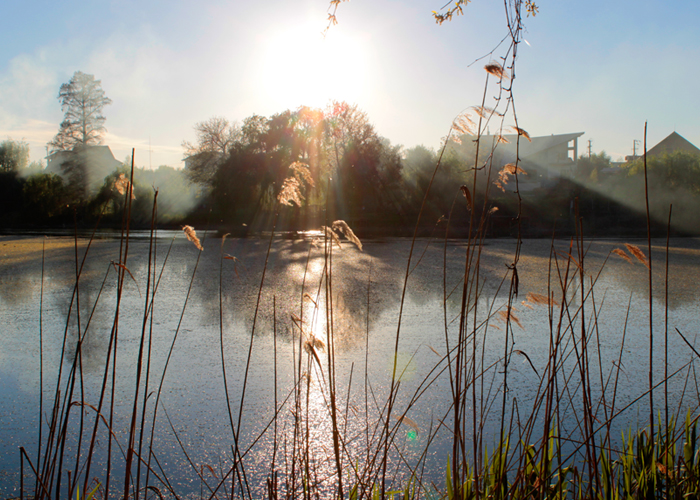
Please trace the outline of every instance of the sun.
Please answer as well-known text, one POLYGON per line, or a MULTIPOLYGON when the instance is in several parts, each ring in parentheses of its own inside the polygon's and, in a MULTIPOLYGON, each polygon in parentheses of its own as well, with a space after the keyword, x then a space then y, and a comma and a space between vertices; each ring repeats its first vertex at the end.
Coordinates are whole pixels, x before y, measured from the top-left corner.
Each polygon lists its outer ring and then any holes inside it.
POLYGON ((261 58, 259 90, 266 102, 275 105, 275 109, 295 109, 300 106, 323 107, 331 100, 346 101, 352 103, 361 102, 366 91, 368 71, 368 56, 365 42, 358 36, 353 37, 334 26, 324 35, 316 24, 309 24, 272 31, 266 36, 261 58))

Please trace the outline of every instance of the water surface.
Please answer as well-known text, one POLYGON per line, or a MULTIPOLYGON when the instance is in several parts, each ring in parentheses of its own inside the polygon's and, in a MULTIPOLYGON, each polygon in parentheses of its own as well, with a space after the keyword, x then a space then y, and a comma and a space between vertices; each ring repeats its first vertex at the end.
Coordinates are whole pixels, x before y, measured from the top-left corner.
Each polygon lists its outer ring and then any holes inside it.
MULTIPOLYGON (((402 428, 396 445, 407 461, 416 460, 428 443, 429 432, 450 421, 451 388, 447 372, 437 375, 457 337, 467 244, 463 241, 418 240, 414 247, 401 316, 399 312, 412 241, 398 238, 365 241, 362 252, 346 241, 332 252, 330 289, 323 283, 324 253, 306 238, 273 240, 261 289, 268 239, 226 239, 204 237, 202 254, 180 232, 161 234, 156 241, 156 279, 160 279, 153 304, 153 321, 144 325, 150 241, 143 235, 130 239, 118 329, 114 433, 122 445, 126 441, 141 333, 151 338, 149 393, 156 390, 172 345, 172 354, 163 383, 153 448, 160 466, 178 492, 198 496, 202 485, 181 448, 201 471, 210 466, 216 472, 230 464, 232 439, 222 371, 222 342, 234 423, 241 411, 241 444, 244 449, 261 436, 245 460, 252 487, 262 493, 274 446, 290 445, 291 404, 282 405, 298 379, 293 360, 298 359, 299 329, 327 341, 326 303, 332 303, 336 379, 349 453, 365 456, 368 427, 374 426, 391 385, 397 330, 400 383, 397 410, 416 423, 402 428), (432 383, 414 405, 411 398, 429 374, 432 383), (276 433, 271 424, 276 406, 280 409, 276 433), (248 369, 246 393, 240 410, 246 365, 248 369)), ((93 241, 82 264, 89 240, 65 237, 0 236, 0 499, 19 494, 19 446, 24 446, 34 461, 37 453, 40 393, 46 420, 53 399, 63 352, 62 395, 80 334, 85 336, 81 357, 83 380, 71 399, 97 406, 117 300, 117 268, 122 241, 108 236, 93 241), (74 295, 77 262, 81 269, 78 293, 74 295), (43 393, 40 389, 40 360, 43 364, 43 393)), ((585 243, 584 280, 585 309, 579 313, 581 283, 576 265, 568 263, 569 290, 567 297, 573 330, 562 329, 562 346, 571 356, 567 366, 571 369, 582 327, 590 338, 593 391, 612 393, 611 373, 618 373, 614 402, 618 410, 643 395, 648 387, 649 353, 649 297, 647 269, 635 259, 631 264, 610 252, 625 242, 607 240, 585 243)), ((551 294, 562 303, 561 283, 566 275, 570 241, 525 240, 517 263, 518 285, 510 347, 512 353, 506 391, 508 406, 526 412, 536 395, 561 309, 527 301, 527 293, 551 294)), ((667 297, 665 290, 665 241, 653 241, 654 288, 652 293, 654 382, 680 369, 670 381, 670 406, 674 412, 697 411, 698 399, 695 387, 684 385, 693 354, 674 329, 694 343, 698 315, 700 243, 697 239, 675 239, 671 241, 667 297), (668 328, 668 365, 664 366, 666 324, 668 328)), ((493 442, 500 426, 505 326, 499 312, 506 311, 516 240, 486 240, 479 254, 479 301, 467 320, 477 326, 476 345, 486 368, 478 387, 483 394, 476 406, 494 404, 483 418, 486 445, 493 442), (491 314, 489 328, 479 326, 491 314)), ((331 474, 332 436, 327 401, 327 350, 318 350, 321 367, 307 360, 302 369, 311 378, 309 407, 313 448, 319 471, 331 474)), ((449 449, 449 432, 443 427, 430 442, 426 472, 440 482, 449 449)), ((647 424, 648 398, 644 397, 613 421, 618 430, 647 424)), ((561 409, 563 430, 576 432, 578 395, 574 394, 561 409)), ((103 481, 106 435, 101 430, 98 447, 99 462, 91 474, 103 481)), ((69 439, 68 460, 72 465, 78 444, 69 439)), ((656 409, 663 410, 663 390, 655 390, 656 409)), ((152 415, 154 396, 148 400, 147 415, 152 415)), ((79 409, 71 421, 77 426, 79 409)))

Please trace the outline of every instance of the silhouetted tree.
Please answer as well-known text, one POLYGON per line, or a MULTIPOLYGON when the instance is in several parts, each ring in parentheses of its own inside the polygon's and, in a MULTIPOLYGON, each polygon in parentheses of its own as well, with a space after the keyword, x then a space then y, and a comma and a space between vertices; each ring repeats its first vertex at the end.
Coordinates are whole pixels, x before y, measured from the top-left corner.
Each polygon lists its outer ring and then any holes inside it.
POLYGON ((227 122, 220 120, 209 123, 209 134, 200 141, 200 152, 215 152, 218 161, 201 167, 197 174, 187 173, 190 182, 196 182, 199 173, 206 172, 202 177, 211 187, 211 198, 216 214, 223 220, 249 223, 255 215, 264 212, 269 213, 277 207, 277 197, 290 176, 305 172, 296 182, 301 206, 284 208, 284 219, 318 217, 326 202, 327 178, 333 177, 336 194, 333 209, 338 216, 357 215, 377 216, 379 212, 399 214, 410 201, 403 181, 401 148, 380 137, 368 120, 366 114, 358 110, 356 106, 336 102, 325 112, 315 108, 302 107, 294 111, 287 110, 267 118, 257 115, 246 118, 230 141, 215 141, 212 136, 225 133, 227 122))
MULTIPOLYGON (((285 111, 268 118, 256 115, 246 118, 240 130, 240 137, 233 144, 228 155, 218 167, 214 176, 212 196, 218 213, 226 219, 248 220, 258 212, 272 210, 276 205, 276 198, 285 180, 290 174, 290 165, 298 162, 307 165, 314 181, 318 179, 321 164, 323 135, 323 113, 319 110, 303 107, 295 111, 285 111)), ((311 186, 319 184, 313 181, 300 186, 308 202, 311 186)))
POLYGON ((576 181, 583 184, 594 183, 598 182, 600 173, 605 169, 612 167, 611 158, 603 150, 602 152, 588 156, 580 156, 577 162, 574 174, 576 181))
MULTIPOLYGON (((700 156, 683 151, 677 151, 647 158, 648 187, 651 217, 658 222, 661 228, 665 227, 668 218, 669 206, 673 204, 673 217, 672 222, 675 227, 694 234, 700 234, 700 223, 697 214, 700 209, 700 156)), ((610 194, 617 197, 624 196, 624 203, 641 213, 645 212, 644 183, 644 159, 638 159, 627 167, 628 176, 621 180, 610 194)))
POLYGON ((398 150, 389 151, 389 144, 379 136, 365 114, 356 107, 343 102, 333 102, 326 114, 326 128, 327 156, 331 172, 335 172, 336 182, 336 199, 340 216, 347 217, 384 210, 396 202, 392 198, 392 191, 400 182, 401 161, 398 150))
POLYGON ((0 172, 18 174, 27 167, 29 159, 29 145, 23 141, 15 141, 11 139, 7 139, 7 140, 0 142, 0 172))
POLYGON ((112 102, 105 94, 101 86, 101 81, 96 79, 91 75, 76 71, 69 82, 61 85, 58 97, 61 104, 61 108, 64 113, 64 119, 60 126, 59 132, 49 144, 50 148, 54 151, 60 150, 65 151, 73 150, 78 147, 101 144, 105 130, 104 126, 105 118, 102 114, 103 107, 112 102))
POLYGON ((230 152, 234 145, 241 137, 241 131, 239 127, 222 117, 213 117, 206 121, 197 123, 194 127, 197 138, 196 145, 187 141, 183 141, 182 145, 185 150, 186 162, 185 172, 191 182, 208 186, 213 181, 216 171, 230 152))
POLYGON ((67 191, 62 179, 59 175, 48 173, 40 173, 29 176, 26 180, 23 187, 23 196, 25 211, 25 217, 31 222, 39 223, 46 222, 59 216, 63 213, 66 207, 67 195, 67 191))
MULTIPOLYGON (((683 151, 677 151, 670 153, 666 153, 660 156, 647 157, 647 166, 648 176, 651 182, 667 189, 676 189, 681 188, 696 193, 700 193, 700 155, 690 153, 683 151)), ((628 173, 631 176, 643 176, 644 168, 643 159, 638 159, 629 166, 628 173)))

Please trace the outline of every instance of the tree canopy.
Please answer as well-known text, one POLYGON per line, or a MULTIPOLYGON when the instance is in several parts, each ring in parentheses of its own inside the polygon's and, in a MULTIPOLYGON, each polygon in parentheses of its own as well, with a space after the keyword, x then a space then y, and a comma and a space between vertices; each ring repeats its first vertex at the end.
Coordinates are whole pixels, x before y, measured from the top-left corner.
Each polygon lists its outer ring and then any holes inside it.
POLYGON ((101 114, 104 106, 111 104, 112 100, 105 96, 100 80, 95 80, 95 76, 76 71, 70 81, 61 85, 58 96, 64 116, 64 120, 60 125, 59 132, 49 144, 52 151, 68 151, 80 146, 97 145, 102 143, 102 138, 105 131, 104 123, 106 118, 101 114))
POLYGON ((29 160, 29 144, 23 141, 15 141, 11 139, 7 139, 7 140, 0 142, 0 172, 7 173, 12 173, 16 174, 27 167, 29 160))
POLYGON ((182 145, 185 151, 186 161, 186 174, 192 182, 200 184, 208 184, 212 182, 217 168, 241 135, 241 131, 239 127, 222 117, 214 117, 194 125, 197 138, 196 144, 188 141, 183 141, 182 145))
POLYGON ((304 211, 319 212, 325 209, 328 193, 328 178, 332 179, 334 211, 339 217, 349 218, 378 213, 390 205, 400 213, 405 197, 399 188, 403 181, 401 174, 401 148, 380 137, 366 115, 355 106, 342 102, 333 102, 324 110, 306 107, 281 112, 269 117, 254 115, 245 119, 240 128, 231 126, 225 119, 215 118, 196 124, 197 144, 183 143, 188 158, 187 173, 191 181, 211 186, 211 201, 220 220, 250 220, 262 211, 271 211, 281 199, 290 200, 295 207, 304 211), (291 185, 295 187, 294 196, 287 197, 291 185))
POLYGON ((605 169, 612 168, 611 157, 604 152, 606 151, 601 151, 601 152, 586 156, 581 155, 577 162, 574 174, 578 183, 594 183, 598 181, 600 173, 605 169))
MULTIPOLYGON (((700 155, 682 151, 676 151, 671 153, 665 153, 660 156, 651 156, 647 158, 647 167, 650 183, 666 189, 682 189, 696 194, 700 193, 700 155)), ((637 159, 629 167, 628 172, 630 176, 642 176, 644 171, 644 164, 643 159, 637 159)))

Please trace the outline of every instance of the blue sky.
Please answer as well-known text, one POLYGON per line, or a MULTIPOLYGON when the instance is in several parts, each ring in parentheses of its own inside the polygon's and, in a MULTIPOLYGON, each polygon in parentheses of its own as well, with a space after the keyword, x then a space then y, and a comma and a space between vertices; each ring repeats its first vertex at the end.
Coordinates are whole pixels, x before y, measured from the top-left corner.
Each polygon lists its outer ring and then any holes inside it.
MULTIPOLYGON (((354 0, 340 4, 338 22, 324 42, 320 34, 326 24, 328 1, 315 0, 251 2, 207 0, 199 1, 48 1, 4 0, 0 5, 0 17, 5 21, 0 32, 0 138, 24 139, 31 144, 33 161, 42 158, 44 145, 54 136, 63 117, 56 97, 60 86, 77 70, 96 75, 113 104, 105 108, 107 143, 121 161, 136 147, 136 164, 181 166, 183 140, 194 140, 193 125, 215 115, 239 122, 251 114, 269 115, 303 105, 323 106, 330 99, 347 100, 365 110, 379 133, 395 144, 437 146, 459 112, 480 103, 484 80, 483 61, 469 65, 492 50, 505 34, 502 1, 474 0, 465 8, 465 15, 438 27, 430 15, 445 3, 437 0, 354 0)), ((643 139, 644 120, 649 120, 649 148, 674 130, 700 147, 699 95, 696 89, 700 80, 700 12, 695 2, 644 0, 541 0, 539 15, 526 19, 526 44, 520 45, 514 90, 519 122, 532 136, 585 131, 578 148, 582 152, 591 139, 593 152, 604 150, 615 159, 631 153, 633 139, 643 139)))

